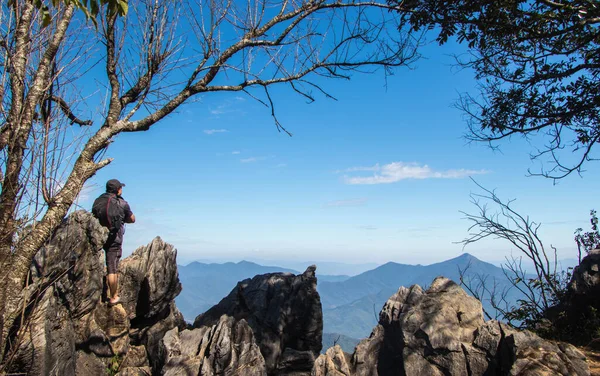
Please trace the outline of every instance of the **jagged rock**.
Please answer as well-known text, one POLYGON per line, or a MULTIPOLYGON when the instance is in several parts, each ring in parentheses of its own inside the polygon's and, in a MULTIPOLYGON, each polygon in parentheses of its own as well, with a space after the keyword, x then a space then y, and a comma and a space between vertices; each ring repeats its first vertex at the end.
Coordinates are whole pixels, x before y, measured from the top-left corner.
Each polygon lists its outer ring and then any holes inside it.
POLYGON ((528 331, 520 332, 496 321, 484 322, 481 303, 468 295, 455 283, 443 277, 437 277, 425 293, 418 285, 408 288, 401 287, 396 294, 389 299, 380 313, 380 320, 369 338, 360 342, 350 360, 338 349, 330 349, 318 358, 312 372, 313 376, 351 375, 506 375, 590 375, 584 356, 575 348, 569 344, 549 342, 528 331))
POLYGON ((481 303, 476 299, 468 295, 458 285, 446 278, 436 278, 429 289, 412 303, 406 300, 406 307, 402 307, 403 313, 410 309, 410 314, 401 314, 398 323, 403 335, 402 351, 404 360, 404 371, 408 374, 443 374, 444 372, 456 375, 468 375, 468 367, 463 351, 463 345, 470 344, 474 338, 474 331, 484 323, 481 303))
POLYGON ((19 339, 19 347, 16 352, 13 364, 9 369, 34 375, 44 375, 53 370, 61 374, 74 374, 76 365, 76 348, 85 332, 85 326, 80 323, 97 307, 102 291, 102 282, 103 270, 101 249, 108 232, 86 211, 77 211, 63 221, 50 240, 34 257, 30 271, 32 283, 27 287, 23 302, 31 308, 27 320, 28 326, 20 330, 19 339))
POLYGON ((316 289, 315 266, 310 266, 303 274, 296 276, 289 273, 272 273, 259 276, 239 282, 232 292, 217 305, 195 319, 194 328, 217 325, 223 315, 246 321, 252 330, 266 363, 267 373, 282 375, 296 373, 308 374, 312 369, 314 361, 320 352, 322 336, 322 313, 320 299, 316 289))
POLYGON ((61 374, 75 374, 75 329, 69 317, 68 312, 57 300, 59 299, 53 286, 49 286, 41 296, 28 317, 29 323, 25 330, 21 329, 15 339, 19 345, 13 358, 7 366, 9 373, 23 372, 33 375, 47 375, 54 369, 61 374))
POLYGON ((33 281, 42 285, 54 282, 57 291, 70 311, 73 318, 80 318, 92 311, 99 301, 103 289, 104 261, 102 246, 108 234, 108 230, 100 225, 91 214, 84 211, 76 211, 64 220, 47 244, 39 250, 32 262, 31 273, 33 281))
POLYGON ((78 375, 85 376, 106 376, 107 372, 107 368, 103 361, 92 353, 88 353, 84 351, 78 351, 77 354, 76 367, 76 371, 73 373, 56 373, 56 375, 78 375))
MULTIPOLYGON (((84 211, 77 211, 64 220, 50 240, 36 255, 31 266, 31 284, 26 288, 24 302, 30 302, 25 327, 20 329, 18 347, 8 370, 33 375, 59 374, 64 375, 103 375, 112 357, 125 358, 132 348, 144 349, 133 354, 137 359, 120 371, 132 374, 142 374, 151 368, 148 359, 155 361, 159 343, 165 333, 172 328, 186 326, 183 318, 175 306, 174 299, 181 289, 176 266, 176 250, 158 238, 154 239, 148 246, 139 248, 133 255, 122 261, 119 269, 120 291, 124 304, 110 307, 102 301, 105 271, 103 245, 108 232, 91 214, 84 211)), ((158 371, 160 364, 153 361, 154 371, 158 371)))
POLYGON ((590 251, 573 271, 572 277, 566 293, 557 304, 544 312, 545 319, 537 329, 548 332, 548 336, 565 340, 571 343, 584 346, 597 341, 598 336, 597 329, 600 325, 600 248, 590 251))
POLYGON ((88 329, 89 333, 84 341, 79 344, 79 347, 97 355, 103 357, 121 356, 128 351, 129 343, 129 321, 127 317, 127 313, 123 307, 119 305, 111 307, 105 304, 100 304, 94 312, 93 317, 88 323, 88 329))
POLYGON ((244 319, 239 320, 223 315, 217 324, 209 328, 205 326, 191 330, 185 330, 181 332, 175 328, 166 333, 162 341, 161 353, 164 359, 164 366, 162 370, 164 376, 193 375, 254 376, 266 376, 266 367, 264 359, 256 343, 251 329, 244 319))
POLYGON ((124 306, 128 313, 133 326, 137 325, 136 321, 152 320, 168 312, 175 297, 181 292, 181 285, 178 278, 178 272, 176 262, 176 249, 171 245, 163 241, 160 237, 156 237, 146 246, 137 248, 132 255, 123 260, 119 265, 120 283, 120 295, 124 306))
POLYGON ((140 367, 148 367, 149 363, 145 346, 129 346, 128 352, 125 355, 121 362, 121 368, 125 369, 129 367, 135 368, 140 367))
POLYGON ((506 347, 511 356, 503 359, 503 363, 504 369, 508 368, 507 360, 509 363, 512 357, 516 359, 510 366, 509 375, 590 375, 589 369, 585 360, 585 356, 573 346, 566 343, 554 343, 544 340, 532 333, 527 331, 519 332, 515 331, 511 331, 505 334, 505 339, 501 345, 506 347))
POLYGON ((350 360, 347 354, 343 352, 342 348, 338 345, 336 345, 328 349, 325 354, 320 356, 316 361, 311 375, 316 376, 322 376, 326 375, 333 376, 346 376, 351 374, 349 363, 350 365, 350 360))
POLYGON ((592 298, 597 301, 600 294, 600 249, 594 249, 589 252, 588 255, 584 257, 579 265, 574 268, 572 278, 569 284, 569 294, 576 296, 589 296, 591 301, 592 298))
POLYGON ((148 358, 154 371, 158 372, 162 368, 161 358, 159 355, 160 347, 160 343, 165 333, 174 328, 178 328, 181 330, 186 327, 186 325, 182 315, 177 309, 174 302, 172 302, 167 317, 158 319, 153 323, 146 323, 138 327, 134 328, 130 331, 130 336, 135 343, 144 345, 149 355, 148 358))
POLYGON ((150 367, 127 367, 117 373, 115 376, 149 376, 153 375, 152 370, 150 367))

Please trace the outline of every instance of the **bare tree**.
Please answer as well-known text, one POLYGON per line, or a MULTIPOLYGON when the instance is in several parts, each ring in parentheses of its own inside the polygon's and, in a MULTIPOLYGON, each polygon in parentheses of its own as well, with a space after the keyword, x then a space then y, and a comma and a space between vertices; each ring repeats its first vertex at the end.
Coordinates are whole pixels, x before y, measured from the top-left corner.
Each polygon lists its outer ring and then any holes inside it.
POLYGON ((519 326, 532 328, 542 320, 546 311, 558 303, 565 293, 568 275, 559 269, 556 249, 551 246, 551 251, 547 250, 538 234, 541 225, 515 211, 511 205, 515 200, 502 201, 496 194, 475 182, 483 192, 482 194, 471 194, 471 200, 478 210, 477 214, 463 213, 472 224, 469 229, 469 235, 462 242, 465 246, 487 238, 503 239, 518 251, 520 256, 508 258, 502 269, 510 284, 522 295, 516 306, 507 300, 508 289, 499 290, 496 283, 490 286, 485 276, 476 276, 466 279, 466 270, 460 270, 461 281, 479 300, 488 299, 492 306, 508 322, 519 326), (522 263, 523 258, 531 262, 534 270, 527 270, 522 263), (488 203, 492 204, 495 210, 489 211, 488 203))
POLYGON ((121 133, 145 131, 198 95, 213 92, 241 92, 265 105, 270 111, 278 130, 289 133, 277 119, 271 86, 284 84, 310 102, 317 96, 332 97, 322 85, 327 79, 349 79, 354 72, 370 72, 378 68, 387 70, 408 64, 417 58, 418 36, 398 32, 397 14, 386 1, 325 0, 307 1, 285 0, 247 0, 175 1, 141 0, 130 6, 126 18, 110 7, 99 13, 97 28, 85 22, 85 17, 76 11, 78 2, 58 2, 51 8, 40 8, 35 0, 13 0, 2 3, 0 13, 1 84, 0 89, 0 143, 2 191, 0 195, 0 266, 3 271, 0 287, 0 354, 5 354, 9 346, 10 329, 16 323, 24 301, 23 289, 32 257, 64 218, 88 179, 112 162, 105 155, 107 146, 121 133))

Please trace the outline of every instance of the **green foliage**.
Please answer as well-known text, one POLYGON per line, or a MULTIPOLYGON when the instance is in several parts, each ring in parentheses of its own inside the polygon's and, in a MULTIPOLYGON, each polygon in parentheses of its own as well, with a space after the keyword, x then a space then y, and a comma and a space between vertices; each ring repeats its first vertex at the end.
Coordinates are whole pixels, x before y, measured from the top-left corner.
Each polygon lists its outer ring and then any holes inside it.
POLYGON ((525 291, 531 291, 534 299, 529 298, 517 300, 517 304, 502 312, 502 318, 513 325, 523 329, 528 329, 542 334, 546 331, 548 331, 546 314, 548 309, 559 304, 565 297, 568 290, 568 284, 572 276, 572 269, 565 271, 557 271, 551 272, 545 279, 535 278, 527 278, 523 279, 519 278, 513 282, 514 286, 525 291), (545 301, 541 301, 542 296, 545 301))
POLYGON ((116 375, 119 371, 121 360, 121 359, 118 355, 114 355, 110 360, 108 365, 106 371, 107 376, 112 376, 116 375))
POLYGON ((598 219, 595 210, 590 210, 590 220, 592 231, 582 233, 584 229, 580 228, 576 229, 575 234, 575 241, 578 247, 579 253, 579 259, 581 260, 582 249, 587 253, 593 249, 600 248, 600 233, 598 229, 598 219))
POLYGON ((552 178, 561 178, 575 171, 580 172, 583 163, 592 159, 592 147, 600 142, 600 82, 597 78, 600 73, 600 33, 599 26, 600 8, 594 0, 568 0, 557 2, 542 0, 482 0, 466 1, 444 0, 389 0, 397 5, 404 20, 415 30, 426 29, 436 30, 438 44, 444 44, 451 38, 470 47, 468 57, 458 63, 474 70, 481 85, 481 95, 465 95, 458 104, 468 115, 471 140, 493 142, 515 135, 546 135, 546 146, 532 153, 532 158, 539 158, 549 163, 552 168, 541 171, 541 175, 552 178))
MULTIPOLYGON (((51 0, 50 6, 55 8, 59 7, 61 3, 65 5, 73 5, 83 13, 89 21, 90 19, 97 27, 97 21, 96 19, 102 7, 106 7, 109 14, 116 14, 120 16, 125 16, 128 11, 128 0, 51 0)), ((52 19, 52 15, 48 4, 42 0, 35 0, 34 5, 39 9, 42 14, 42 25, 45 27, 49 25, 52 19)))
MULTIPOLYGON (((600 338, 600 317, 599 306, 591 306, 588 301, 580 301, 580 298, 569 296, 568 285, 572 277, 572 269, 565 271, 550 273, 549 278, 543 279, 534 278, 518 280, 514 282, 515 287, 521 285, 532 291, 536 291, 536 296, 544 296, 548 299, 546 307, 539 306, 535 300, 528 299, 518 300, 516 305, 503 313, 504 319, 510 322, 520 322, 522 327, 536 332, 543 337, 584 345, 593 340, 600 338)), ((579 261, 581 263, 581 250, 587 252, 598 247, 600 238, 598 231, 598 221, 595 210, 590 210, 592 232, 583 233, 581 228, 577 229, 575 238, 580 252, 579 261)))

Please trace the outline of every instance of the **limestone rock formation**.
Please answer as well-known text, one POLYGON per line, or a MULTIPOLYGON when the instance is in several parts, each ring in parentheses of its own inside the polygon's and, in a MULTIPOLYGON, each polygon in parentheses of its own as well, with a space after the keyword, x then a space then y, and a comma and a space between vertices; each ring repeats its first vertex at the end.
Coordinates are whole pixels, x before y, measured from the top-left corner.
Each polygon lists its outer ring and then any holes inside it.
POLYGON ((360 342, 351 357, 343 353, 339 347, 332 348, 318 358, 312 372, 313 376, 352 375, 528 375, 590 375, 584 356, 574 347, 564 343, 555 343, 544 340, 531 332, 514 330, 496 321, 484 322, 480 301, 466 294, 456 283, 438 276, 426 292, 416 285, 409 288, 401 287, 395 295, 390 298, 381 311, 379 321, 369 338, 360 342))
MULTIPOLYGON (((176 263, 176 249, 157 238, 122 261, 119 268, 121 305, 111 306, 106 304, 104 255, 101 248, 108 232, 88 212, 77 211, 64 221, 44 248, 39 251, 32 263, 30 280, 23 297, 24 322, 16 322, 11 340, 16 350, 8 355, 8 372, 32 375, 66 375, 105 376, 108 370, 121 376, 177 375, 282 376, 421 375, 589 375, 584 356, 574 346, 546 341, 531 333, 516 331, 496 321, 484 322, 480 302, 469 296, 452 281, 439 277, 425 292, 420 286, 402 287, 386 303, 370 338, 359 342, 353 355, 345 354, 338 345, 320 356, 323 323, 320 299, 316 289, 315 267, 309 267, 303 274, 271 273, 241 281, 219 304, 197 317, 193 327, 188 327, 173 300, 181 290, 176 263)), ((573 278, 571 294, 578 299, 592 299, 598 292, 598 254, 591 253, 573 278)))
POLYGON ((184 330, 180 332, 175 328, 166 333, 162 341, 161 354, 164 358, 164 366, 161 373, 166 376, 191 375, 203 375, 210 376, 214 375, 233 376, 267 376, 266 367, 264 359, 256 342, 252 330, 244 319, 237 320, 230 316, 223 315, 217 324, 211 327, 203 327, 191 330, 184 330))
POLYGON ((320 300, 316 287, 315 267, 311 266, 303 274, 295 276, 289 273, 275 273, 262 275, 239 282, 232 292, 217 305, 195 319, 194 328, 211 327, 219 324, 223 315, 247 322, 259 347, 265 362, 267 373, 280 375, 293 374, 309 374, 321 349, 322 331, 322 312, 320 300))
POLYGON ((186 324, 174 304, 174 299, 181 289, 178 278, 176 264, 176 250, 158 238, 154 239, 148 246, 140 248, 120 265, 120 294, 123 300, 123 305, 108 306, 103 298, 105 268, 102 247, 108 233, 90 213, 78 211, 69 216, 55 232, 50 240, 35 256, 31 269, 31 282, 27 289, 23 300, 25 316, 24 324, 16 333, 12 340, 17 344, 16 349, 10 357, 9 371, 25 373, 29 375, 104 375, 112 359, 126 359, 131 349, 137 349, 137 359, 121 369, 128 374, 144 372, 154 365, 156 371, 161 365, 153 361, 152 351, 157 351, 159 343, 165 333, 175 327, 182 327, 186 324))
POLYGON ((575 344, 584 346, 591 345, 600 350, 600 343, 598 337, 598 330, 600 322, 600 249, 595 249, 583 258, 580 264, 574 268, 567 292, 556 305, 547 310, 544 314, 547 320, 541 328, 548 331, 549 335, 555 338, 559 338, 575 344))
POLYGON ((593 297, 595 301, 600 294, 600 249, 595 249, 589 252, 589 253, 573 271, 573 275, 569 287, 569 291, 572 295, 580 297, 585 296, 593 297))

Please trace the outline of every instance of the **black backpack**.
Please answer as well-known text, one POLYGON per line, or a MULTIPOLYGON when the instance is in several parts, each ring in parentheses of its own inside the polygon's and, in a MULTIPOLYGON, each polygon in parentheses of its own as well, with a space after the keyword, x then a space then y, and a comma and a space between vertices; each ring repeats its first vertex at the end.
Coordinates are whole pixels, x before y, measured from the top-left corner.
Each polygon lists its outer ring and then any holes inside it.
POLYGON ((120 204, 120 200, 113 194, 105 193, 98 197, 95 201, 92 208, 92 213, 99 221, 101 225, 108 228, 111 233, 117 233, 122 226, 124 214, 120 204))

